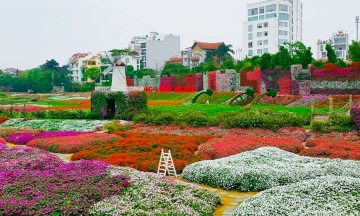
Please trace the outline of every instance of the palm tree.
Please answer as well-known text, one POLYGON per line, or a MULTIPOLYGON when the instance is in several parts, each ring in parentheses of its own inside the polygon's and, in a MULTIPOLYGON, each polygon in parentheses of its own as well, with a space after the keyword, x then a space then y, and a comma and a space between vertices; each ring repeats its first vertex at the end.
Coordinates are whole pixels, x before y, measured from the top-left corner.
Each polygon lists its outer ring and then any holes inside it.
POLYGON ((51 61, 47 60, 46 59, 46 63, 40 66, 44 71, 46 70, 50 70, 52 73, 52 80, 54 86, 54 70, 56 70, 56 69, 59 65, 60 64, 53 59, 49 60, 51 61))
POLYGON ((234 50, 232 50, 232 46, 230 43, 229 45, 221 44, 218 48, 217 52, 217 56, 219 59, 220 63, 221 63, 225 60, 227 59, 225 58, 231 57, 230 53, 235 54, 234 50))

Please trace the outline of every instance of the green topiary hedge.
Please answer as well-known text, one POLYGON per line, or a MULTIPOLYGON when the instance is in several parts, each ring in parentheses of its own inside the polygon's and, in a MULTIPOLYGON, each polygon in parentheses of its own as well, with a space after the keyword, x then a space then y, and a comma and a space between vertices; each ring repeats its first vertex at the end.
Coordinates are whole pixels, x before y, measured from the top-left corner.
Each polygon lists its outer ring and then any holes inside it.
POLYGON ((147 97, 145 91, 130 91, 129 93, 121 92, 105 92, 93 91, 91 99, 91 110, 94 115, 99 116, 99 118, 112 117, 123 120, 131 120, 136 113, 146 111, 148 107, 147 102, 147 97), (109 101, 114 99, 115 103, 115 111, 113 117, 109 110, 109 101))

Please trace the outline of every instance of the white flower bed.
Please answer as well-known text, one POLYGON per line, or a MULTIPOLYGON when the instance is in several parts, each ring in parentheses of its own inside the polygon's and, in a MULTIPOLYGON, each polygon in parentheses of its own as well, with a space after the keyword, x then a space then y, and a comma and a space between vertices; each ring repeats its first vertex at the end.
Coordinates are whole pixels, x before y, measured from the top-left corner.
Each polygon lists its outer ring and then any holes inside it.
POLYGON ((210 215, 214 212, 216 205, 221 203, 220 197, 215 193, 195 185, 183 183, 176 180, 172 182, 163 176, 152 173, 140 172, 131 168, 124 168, 113 166, 111 170, 111 176, 122 175, 129 175, 134 183, 119 196, 115 196, 101 201, 94 206, 90 213, 96 215, 190 215, 194 216, 201 215, 210 215))
POLYGON ((265 147, 251 151, 245 152, 232 156, 210 161, 202 161, 191 164, 185 167, 182 177, 187 180, 227 190, 236 189, 242 191, 260 191, 274 187, 293 183, 322 176, 330 175, 356 177, 360 178, 360 162, 358 161, 335 159, 316 158, 301 156, 272 147, 265 147))
POLYGON ((34 120, 24 121, 24 119, 12 119, 7 121, 0 125, 0 128, 4 128, 25 129, 43 129, 47 131, 84 131, 82 132, 94 131, 97 126, 102 126, 107 123, 109 123, 112 121, 98 120, 94 121, 78 120, 34 120))
POLYGON ((360 179, 341 176, 325 176, 314 179, 304 181, 284 186, 276 187, 262 192, 244 202, 233 212, 232 216, 249 215, 287 215, 327 215, 325 216, 333 215, 360 215, 360 179))

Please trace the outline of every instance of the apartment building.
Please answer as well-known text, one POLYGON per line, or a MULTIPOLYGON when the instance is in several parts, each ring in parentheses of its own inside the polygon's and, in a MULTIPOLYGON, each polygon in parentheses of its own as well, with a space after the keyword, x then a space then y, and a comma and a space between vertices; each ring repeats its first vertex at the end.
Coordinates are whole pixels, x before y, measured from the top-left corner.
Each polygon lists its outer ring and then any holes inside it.
POLYGON ((69 60, 68 63, 69 67, 68 70, 72 72, 71 77, 73 83, 81 83, 83 78, 84 68, 82 67, 83 65, 83 61, 89 60, 94 56, 90 53, 76 53, 78 54, 74 54, 69 60))
POLYGON ((293 43, 297 41, 302 41, 302 34, 303 6, 302 2, 298 0, 269 0, 247 5, 248 20, 243 23, 243 55, 250 57, 267 53, 276 53, 279 49, 279 45, 289 42, 293 43))
POLYGON ((327 52, 325 48, 327 44, 331 44, 334 49, 336 54, 338 58, 342 59, 343 61, 347 61, 347 56, 349 48, 349 37, 348 33, 341 31, 337 31, 339 32, 335 32, 332 36, 331 39, 323 41, 324 40, 319 40, 317 43, 317 59, 327 59, 327 52))

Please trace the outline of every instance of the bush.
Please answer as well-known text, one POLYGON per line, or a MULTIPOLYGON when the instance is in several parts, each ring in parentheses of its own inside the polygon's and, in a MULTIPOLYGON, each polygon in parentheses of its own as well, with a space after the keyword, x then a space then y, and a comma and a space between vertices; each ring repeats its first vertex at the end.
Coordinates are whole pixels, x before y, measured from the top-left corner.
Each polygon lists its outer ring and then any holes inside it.
POLYGON ((223 136, 225 137, 219 138, 214 138, 210 140, 206 143, 202 145, 199 151, 198 155, 205 155, 213 159, 231 156, 242 152, 249 151, 262 147, 275 147, 291 152, 298 153, 305 148, 299 140, 291 139, 280 138, 270 137, 263 138, 247 137, 228 135, 223 136))
POLYGON ((47 150, 47 151, 61 153, 74 153, 79 151, 86 147, 94 145, 98 145, 107 143, 110 144, 118 141, 122 138, 116 135, 104 134, 81 134, 76 136, 64 137, 58 137, 39 139, 33 140, 25 144, 30 147, 34 147, 47 150))
POLYGON ((311 126, 313 130, 319 133, 327 133, 331 131, 331 129, 329 127, 329 123, 328 121, 322 122, 324 121, 315 121, 311 123, 311 126))
POLYGON ((332 114, 330 117, 330 125, 333 126, 336 131, 345 132, 352 131, 354 128, 354 123, 351 116, 350 115, 342 114, 332 114))
POLYGON ((122 121, 116 120, 114 120, 114 121, 110 123, 104 124, 103 129, 107 130, 108 132, 119 131, 128 131, 134 128, 135 127, 133 123, 128 122, 124 124, 120 122, 122 121))

